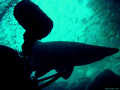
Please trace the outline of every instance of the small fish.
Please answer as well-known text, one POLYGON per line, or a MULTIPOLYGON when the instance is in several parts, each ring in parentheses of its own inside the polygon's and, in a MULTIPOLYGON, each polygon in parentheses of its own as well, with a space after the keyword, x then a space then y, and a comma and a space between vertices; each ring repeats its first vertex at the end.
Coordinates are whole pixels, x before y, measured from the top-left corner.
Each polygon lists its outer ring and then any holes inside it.
POLYGON ((120 56, 115 58, 116 60, 120 60, 120 56))
POLYGON ((88 39, 86 37, 84 43, 86 43, 88 39))
POLYGON ((86 32, 87 32, 87 31, 89 27, 88 25, 83 31, 86 32))
POLYGON ((114 48, 118 46, 117 44, 113 44, 114 45, 110 46, 114 48))
POLYGON ((99 39, 95 39, 93 43, 93 45, 97 44, 98 40, 99 39))
POLYGON ((105 37, 109 34, 107 33, 101 32, 103 33, 100 33, 101 38, 102 37, 105 37))

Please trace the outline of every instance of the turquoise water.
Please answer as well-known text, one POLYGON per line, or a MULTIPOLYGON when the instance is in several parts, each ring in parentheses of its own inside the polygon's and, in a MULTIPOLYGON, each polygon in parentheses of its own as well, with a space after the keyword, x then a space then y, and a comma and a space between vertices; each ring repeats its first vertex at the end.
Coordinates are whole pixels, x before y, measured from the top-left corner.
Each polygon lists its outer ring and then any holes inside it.
MULTIPOLYGON (((115 47, 120 49, 120 3, 117 3, 113 0, 31 0, 35 3, 53 20, 54 25, 52 30, 50 34, 46 37, 41 40, 42 42, 51 41, 65 41, 80 42, 88 44, 95 45, 110 47, 115 47)), ((49 86, 45 89, 43 90, 64 90, 64 89, 71 90, 75 90, 74 88, 78 87, 84 77, 93 79, 95 77, 101 72, 106 69, 109 69, 120 75, 120 52, 112 56, 105 58, 105 59, 95 63, 83 66, 79 66, 75 67, 73 72, 70 78, 66 80, 65 80, 61 78, 49 86)), ((13 1, 11 5, 8 5, 11 0, 0 0, 0 19, 1 17, 0 24, 0 45, 3 45, 8 46, 16 50, 21 51, 21 45, 22 45, 24 41, 23 39, 23 35, 25 31, 18 23, 15 19, 13 15, 13 9, 17 2, 13 1), (3 12, 5 12, 6 13, 2 16, 3 12)), ((47 74, 47 76, 57 72, 53 70, 47 74)))

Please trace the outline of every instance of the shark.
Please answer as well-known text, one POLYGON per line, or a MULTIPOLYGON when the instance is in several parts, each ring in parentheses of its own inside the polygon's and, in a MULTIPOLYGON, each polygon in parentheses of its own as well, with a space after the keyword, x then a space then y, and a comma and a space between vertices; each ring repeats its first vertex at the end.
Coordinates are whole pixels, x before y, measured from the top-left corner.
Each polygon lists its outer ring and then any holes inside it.
POLYGON ((37 40, 34 44, 31 51, 30 64, 30 73, 31 75, 32 71, 36 71, 35 76, 40 77, 44 75, 49 72, 49 71, 54 69, 58 72, 60 72, 66 69, 66 73, 63 75, 61 76, 65 79, 68 79, 71 75, 73 71, 74 66, 77 66, 84 65, 99 61, 103 59, 108 56, 112 55, 118 52, 119 50, 120 49, 107 47, 91 45, 83 43, 76 42, 60 41, 42 42, 39 40, 37 40))
POLYGON ((33 73, 32 72, 32 71, 36 71, 36 73, 35 75, 40 77, 42 76, 51 70, 54 69, 58 72, 62 71, 65 69, 67 73, 62 76, 65 79, 69 78, 73 70, 74 66, 77 66, 89 64, 103 59, 104 58, 118 52, 119 50, 115 48, 104 47, 100 46, 95 46, 82 43, 74 42, 61 41, 43 42, 39 41, 50 33, 52 29, 54 24, 52 20, 44 13, 40 7, 30 0, 23 0, 18 3, 17 4, 14 9, 13 14, 15 18, 18 22, 25 30, 25 32, 23 36, 24 40, 24 42, 22 46, 22 49, 24 56, 30 56, 29 63, 29 64, 27 67, 29 66, 29 74, 33 73), (33 23, 34 21, 34 25, 33 23))

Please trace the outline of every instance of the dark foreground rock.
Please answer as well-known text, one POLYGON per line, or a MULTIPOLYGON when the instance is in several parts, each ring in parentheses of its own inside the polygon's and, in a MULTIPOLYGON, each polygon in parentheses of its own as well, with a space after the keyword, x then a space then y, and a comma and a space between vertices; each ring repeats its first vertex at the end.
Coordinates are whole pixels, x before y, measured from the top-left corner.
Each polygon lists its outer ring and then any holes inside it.
POLYGON ((107 69, 105 70, 95 78, 95 79, 88 88, 88 90, 119 90, 120 88, 120 76, 114 73, 113 71, 107 69))

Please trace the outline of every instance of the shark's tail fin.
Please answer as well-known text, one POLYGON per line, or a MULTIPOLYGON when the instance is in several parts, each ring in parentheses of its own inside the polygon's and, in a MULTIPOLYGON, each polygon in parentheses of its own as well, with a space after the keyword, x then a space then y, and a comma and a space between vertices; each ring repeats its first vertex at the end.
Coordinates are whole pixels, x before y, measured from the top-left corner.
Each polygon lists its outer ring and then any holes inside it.
POLYGON ((21 1, 15 6, 13 14, 14 14, 14 16, 18 22, 26 31, 24 34, 24 44, 22 45, 23 53, 26 55, 30 55, 31 49, 34 43, 37 39, 41 39, 45 37, 50 33, 52 28, 53 28, 53 21, 38 7, 40 6, 38 6, 29 0, 24 0, 22 1, 21 1))
POLYGON ((27 0, 22 0, 24 1, 21 1, 15 6, 13 14, 14 14, 14 16, 20 25, 28 32, 32 34, 35 34, 37 36, 38 34, 38 38, 36 39, 40 39, 46 36, 50 33, 52 28, 53 28, 53 21, 38 7, 40 6, 38 6, 31 1, 27 0))

